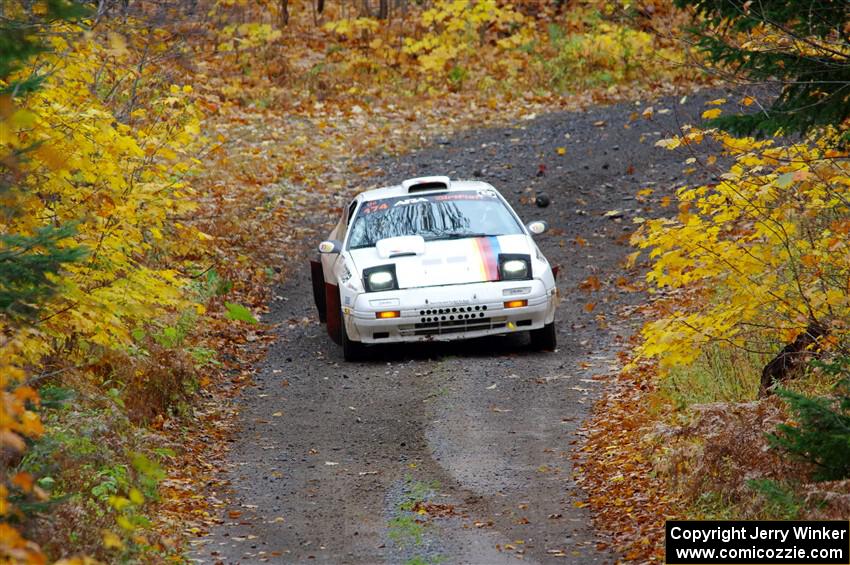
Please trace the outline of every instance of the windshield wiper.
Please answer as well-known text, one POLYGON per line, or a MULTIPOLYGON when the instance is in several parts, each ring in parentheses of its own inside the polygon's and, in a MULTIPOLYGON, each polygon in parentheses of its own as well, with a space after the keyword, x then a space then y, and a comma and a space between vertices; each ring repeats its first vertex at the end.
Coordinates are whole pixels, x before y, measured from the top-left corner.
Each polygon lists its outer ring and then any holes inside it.
POLYGON ((442 240, 460 239, 469 238, 495 237, 501 234, 472 233, 450 233, 448 234, 444 234, 433 239, 442 240))

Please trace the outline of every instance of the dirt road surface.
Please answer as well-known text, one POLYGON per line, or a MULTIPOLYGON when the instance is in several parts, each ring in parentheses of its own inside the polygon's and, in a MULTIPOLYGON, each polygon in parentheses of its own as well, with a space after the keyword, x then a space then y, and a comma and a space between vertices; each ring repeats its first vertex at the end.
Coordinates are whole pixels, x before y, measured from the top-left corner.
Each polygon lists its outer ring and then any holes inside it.
MULTIPOLYGON (((655 147, 655 142, 684 123, 694 123, 710 96, 692 95, 683 104, 679 98, 653 102, 653 119, 635 119, 647 106, 631 104, 537 117, 504 128, 486 129, 437 140, 433 145, 401 158, 376 157, 369 170, 381 170, 380 178, 352 179, 352 190, 429 174, 488 180, 503 192, 524 220, 546 219, 552 230, 536 239, 552 264, 561 265, 559 287, 564 299, 556 317, 559 347, 555 353, 528 353, 524 335, 438 345, 386 346, 369 361, 347 364, 318 321, 312 301, 307 261, 335 218, 316 216, 311 224, 293 227, 304 253, 288 258, 288 282, 277 290, 265 322, 277 324, 277 337, 240 404, 240 428, 225 468, 230 490, 215 494, 229 504, 222 509, 222 524, 196 543, 193 557, 205 563, 516 563, 611 563, 617 557, 595 530, 574 484, 570 453, 579 438, 577 431, 617 365, 615 354, 634 326, 623 309, 642 297, 619 286, 634 217, 665 213, 658 202, 675 187, 706 180, 700 174, 682 177, 684 156, 655 147), (542 209, 530 197, 543 191, 552 202, 542 209), (642 204, 634 196, 644 187, 656 191, 642 204)), ((335 204, 316 200, 316 209, 345 205, 347 194, 335 204)))

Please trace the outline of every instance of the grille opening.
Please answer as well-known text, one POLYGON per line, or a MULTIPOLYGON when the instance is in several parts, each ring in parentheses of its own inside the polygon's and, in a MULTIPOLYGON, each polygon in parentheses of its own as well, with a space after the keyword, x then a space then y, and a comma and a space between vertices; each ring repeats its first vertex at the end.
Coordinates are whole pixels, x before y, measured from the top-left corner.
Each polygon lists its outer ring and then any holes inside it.
POLYGON ((518 327, 531 326, 532 324, 532 320, 520 320, 522 321, 518 321, 514 324, 518 327))
POLYGON ((389 337, 389 332, 377 332, 373 333, 373 339, 385 339, 389 337))
POLYGON ((466 315, 459 315, 447 320, 442 317, 420 317, 420 323, 402 326, 398 330, 402 336, 417 335, 415 336, 447 334, 506 328, 506 318, 502 317, 496 318, 484 318, 484 313, 479 313, 478 317, 474 314, 466 315))
MULTIPOLYGON (((489 323, 485 318, 485 312, 488 307, 484 305, 459 306, 442 308, 423 309, 419 310, 420 324, 436 324, 458 322, 463 323, 480 324, 485 322, 489 323)), ((525 320, 517 325, 530 325, 531 321, 525 320)))

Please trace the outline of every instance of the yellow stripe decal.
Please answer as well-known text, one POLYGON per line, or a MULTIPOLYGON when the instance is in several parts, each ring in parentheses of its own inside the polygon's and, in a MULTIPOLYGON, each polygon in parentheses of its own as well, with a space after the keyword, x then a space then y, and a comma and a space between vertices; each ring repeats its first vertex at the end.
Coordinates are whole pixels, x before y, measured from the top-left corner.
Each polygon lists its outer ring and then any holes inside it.
POLYGON ((474 238, 472 241, 472 245, 473 245, 477 253, 480 272, 480 281, 487 281, 488 277, 486 263, 486 257, 485 252, 482 245, 482 240, 478 238, 474 238))

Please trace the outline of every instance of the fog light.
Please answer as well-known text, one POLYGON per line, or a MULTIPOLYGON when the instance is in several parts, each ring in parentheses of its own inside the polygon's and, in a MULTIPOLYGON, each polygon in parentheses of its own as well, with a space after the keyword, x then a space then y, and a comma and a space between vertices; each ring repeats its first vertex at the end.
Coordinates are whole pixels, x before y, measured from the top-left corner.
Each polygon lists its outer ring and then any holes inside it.
POLYGON ((381 319, 397 318, 400 317, 400 311, 382 311, 380 312, 376 312, 376 318, 381 319))
POLYGON ((514 308, 523 307, 527 306, 528 302, 527 300, 513 300, 504 302, 504 308, 514 308))

